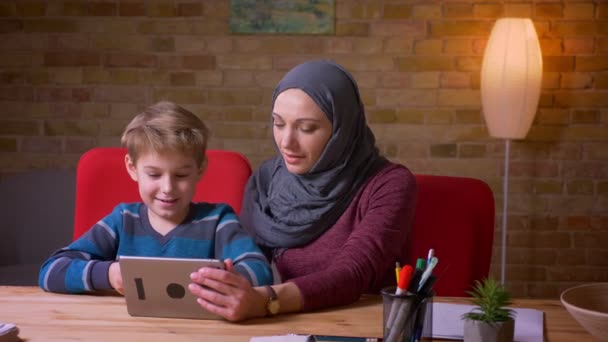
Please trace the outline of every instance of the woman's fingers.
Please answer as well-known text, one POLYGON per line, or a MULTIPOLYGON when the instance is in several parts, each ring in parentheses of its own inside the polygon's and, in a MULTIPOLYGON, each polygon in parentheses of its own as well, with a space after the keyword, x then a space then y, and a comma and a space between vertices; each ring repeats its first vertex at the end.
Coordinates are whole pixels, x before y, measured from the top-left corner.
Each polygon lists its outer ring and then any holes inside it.
POLYGON ((216 281, 211 281, 208 279, 204 281, 204 285, 194 284, 189 284, 188 290, 197 297, 197 301, 202 308, 210 312, 223 317, 231 321, 236 321, 245 318, 246 310, 248 299, 247 299, 244 291, 237 291, 227 294, 215 290, 206 285, 216 281))
POLYGON ((227 307, 229 299, 237 300, 241 300, 247 290, 251 287, 246 279, 238 274, 223 270, 208 268, 200 268, 197 272, 193 272, 190 276, 194 284, 189 284, 189 289, 196 295, 214 304, 227 307))
POLYGON ((211 288, 206 285, 193 284, 189 284, 188 289, 195 295, 199 298, 203 299, 207 302, 211 303, 218 306, 225 307, 229 305, 231 300, 230 301, 231 295, 227 295, 221 292, 219 292, 211 288))
POLYGON ((265 314, 264 304, 266 299, 254 289, 246 278, 235 271, 232 260, 228 259, 225 262, 226 270, 204 267, 189 275, 193 283, 189 284, 188 288, 191 293, 197 297, 197 301, 202 308, 214 314, 221 316, 230 321, 236 321, 251 317, 259 317, 265 314))
POLYGON ((239 310, 239 307, 226 307, 218 306, 210 302, 209 302, 202 298, 197 298, 197 303, 204 309, 214 314, 221 316, 230 321, 238 321, 247 318, 243 314, 242 310, 239 310))
POLYGON ((230 290, 228 287, 232 287, 241 288, 241 289, 250 287, 249 282, 242 276, 237 273, 231 272, 226 270, 216 269, 204 267, 195 272, 190 275, 192 281, 212 288, 221 292, 225 293, 230 290), (207 282, 210 280, 214 282, 207 282))

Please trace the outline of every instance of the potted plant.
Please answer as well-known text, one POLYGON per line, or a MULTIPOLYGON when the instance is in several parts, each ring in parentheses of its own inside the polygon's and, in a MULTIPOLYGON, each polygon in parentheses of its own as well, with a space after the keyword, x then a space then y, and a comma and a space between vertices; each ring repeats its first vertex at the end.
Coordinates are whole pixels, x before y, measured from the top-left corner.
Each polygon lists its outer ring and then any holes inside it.
POLYGON ((481 281, 476 281, 472 291, 466 292, 472 296, 472 302, 476 307, 470 312, 463 315, 464 321, 464 342, 512 342, 514 335, 514 311, 505 307, 511 304, 510 300, 511 296, 501 284, 490 278, 486 278, 481 281))

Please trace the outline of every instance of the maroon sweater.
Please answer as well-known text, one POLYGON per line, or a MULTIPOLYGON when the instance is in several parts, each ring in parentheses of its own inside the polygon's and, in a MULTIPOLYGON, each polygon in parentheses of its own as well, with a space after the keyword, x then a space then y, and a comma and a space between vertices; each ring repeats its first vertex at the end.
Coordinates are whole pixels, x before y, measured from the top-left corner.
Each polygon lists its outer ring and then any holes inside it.
POLYGON ((288 249, 276 257, 275 262, 283 281, 296 283, 303 296, 303 311, 307 311, 347 304, 354 302, 364 293, 378 293, 383 286, 396 285, 395 272, 395 261, 403 261, 414 216, 417 192, 415 177, 406 167, 389 162, 363 185, 336 224, 314 241, 302 247, 288 249))

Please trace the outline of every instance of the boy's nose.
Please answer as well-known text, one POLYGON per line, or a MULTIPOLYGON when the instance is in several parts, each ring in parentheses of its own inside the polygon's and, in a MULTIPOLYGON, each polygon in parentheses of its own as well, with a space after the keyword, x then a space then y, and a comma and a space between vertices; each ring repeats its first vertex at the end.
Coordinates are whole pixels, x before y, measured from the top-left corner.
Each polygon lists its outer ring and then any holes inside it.
POLYGON ((166 193, 172 192, 171 191, 173 187, 173 182, 171 178, 170 177, 166 177, 163 180, 162 184, 161 182, 161 191, 162 191, 166 193))

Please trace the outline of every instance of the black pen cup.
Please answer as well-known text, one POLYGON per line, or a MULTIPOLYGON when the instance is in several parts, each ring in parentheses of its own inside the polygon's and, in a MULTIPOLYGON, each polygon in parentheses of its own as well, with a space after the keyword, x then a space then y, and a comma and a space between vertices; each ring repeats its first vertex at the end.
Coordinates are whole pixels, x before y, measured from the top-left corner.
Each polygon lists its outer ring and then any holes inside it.
POLYGON ((383 342, 416 342, 425 339, 430 339, 432 331, 432 301, 433 297, 432 293, 425 295, 408 292, 397 294, 395 286, 382 288, 381 292, 383 299, 383 342))

